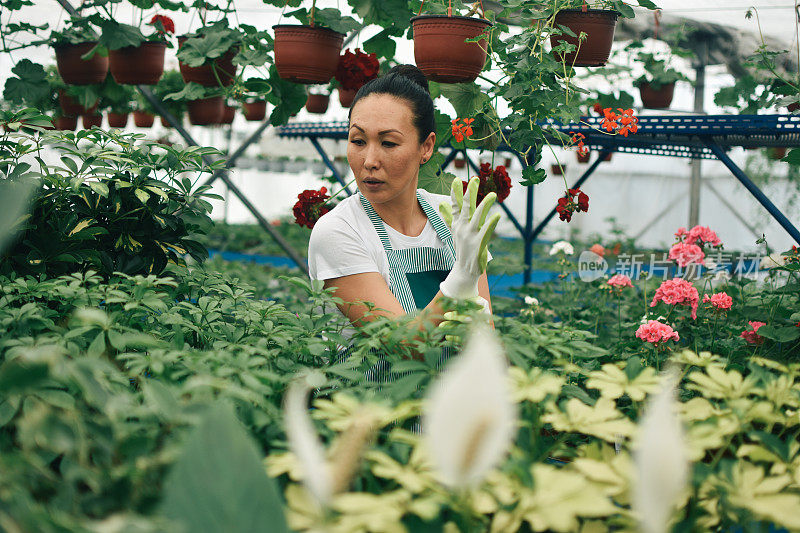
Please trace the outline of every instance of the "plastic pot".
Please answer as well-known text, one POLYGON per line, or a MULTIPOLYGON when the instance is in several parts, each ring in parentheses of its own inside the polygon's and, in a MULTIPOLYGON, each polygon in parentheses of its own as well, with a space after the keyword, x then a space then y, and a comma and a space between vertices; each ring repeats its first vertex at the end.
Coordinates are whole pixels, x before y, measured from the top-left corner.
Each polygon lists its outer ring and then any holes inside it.
POLYGON ((89 129, 94 126, 101 127, 102 125, 102 114, 85 114, 81 116, 82 121, 82 125, 84 129, 89 129))
POLYGON ((123 128, 127 125, 129 117, 129 113, 116 113, 110 112, 106 114, 109 127, 116 128, 123 128))
MULTIPOLYGON (((183 78, 186 83, 194 82, 207 87, 228 86, 232 84, 236 74, 237 67, 232 60, 238 51, 232 47, 222 55, 212 60, 207 60, 204 64, 197 67, 192 67, 179 61, 179 69, 183 78)), ((179 49, 189 37, 187 36, 182 36, 178 38, 179 49)))
POLYGON ((163 74, 165 57, 166 43, 157 41, 147 41, 136 47, 131 46, 109 51, 109 65, 112 76, 118 84, 147 85, 153 85, 157 83, 163 74))
POLYGON ((588 151, 582 154, 581 152, 576 152, 576 156, 578 163, 583 164, 587 164, 590 160, 591 156, 591 152, 588 151))
POLYGON ((64 115, 76 117, 80 115, 93 114, 95 113, 97 106, 97 102, 89 108, 86 108, 65 92, 62 89, 59 93, 58 99, 64 115))
POLYGON ((190 123, 194 125, 208 125, 219 124, 223 117, 224 109, 224 102, 222 96, 217 96, 202 99, 187 101, 187 107, 190 123))
POLYGON ((467 160, 458 158, 453 160, 454 166, 457 169, 462 169, 466 168, 466 161, 467 160))
POLYGON ((138 110, 133 112, 134 122, 135 126, 141 128, 148 128, 152 127, 154 123, 155 117, 154 115, 142 110, 138 110))
MULTIPOLYGON (((603 66, 607 62, 613 41, 615 27, 619 12, 612 10, 605 10, 589 9, 585 11, 578 9, 559 10, 555 18, 555 26, 562 25, 569 28, 576 36, 586 32, 587 37, 584 41, 579 43, 578 38, 565 35, 554 35, 550 37, 551 44, 554 48, 564 41, 578 47, 577 51, 563 55, 564 62, 568 65, 589 67, 590 66, 603 66)), ((559 59, 563 58, 559 54, 559 59)))
POLYGON ((783 159, 786 155, 787 151, 787 147, 770 147, 767 149, 768 157, 773 160, 779 160, 783 159))
POLYGON ((247 102, 243 103, 243 111, 246 121, 261 121, 265 119, 267 106, 266 101, 260 100, 252 102, 247 102))
POLYGON ((222 118, 220 122, 222 124, 232 124, 235 116, 235 107, 230 106, 226 104, 223 107, 223 114, 222 118))
POLYGON ((653 88, 649 83, 644 82, 638 85, 642 102, 644 107, 650 109, 668 109, 673 99, 675 82, 663 85, 657 89, 653 88))
POLYGON ((358 90, 352 89, 345 89, 339 86, 338 91, 338 98, 341 106, 345 108, 349 108, 352 104, 358 90))
POLYGON ((77 116, 59 116, 54 120, 55 129, 65 131, 74 131, 77 127, 77 116))
POLYGON ((551 173, 554 175, 559 176, 563 175, 563 171, 567 170, 566 169, 566 165, 551 164, 551 173))
POLYGON ((327 111, 330 99, 329 95, 319 94, 308 94, 306 105, 306 110, 310 113, 319 114, 323 114, 327 111))
POLYGON ((86 85, 103 83, 109 70, 109 58, 96 53, 90 58, 86 60, 80 58, 98 44, 96 40, 77 44, 60 44, 54 45, 58 72, 65 83, 71 85, 86 85))
POLYGON ((413 33, 415 62, 428 79, 442 83, 465 83, 474 81, 486 63, 486 39, 468 43, 464 39, 478 37, 491 25, 490 21, 480 18, 439 15, 424 15, 411 18, 413 33))
POLYGON ((272 27, 275 31, 274 48, 275 66, 281 78, 297 83, 310 84, 328 83, 336 71, 345 35, 326 28, 297 25, 277 25, 272 27))

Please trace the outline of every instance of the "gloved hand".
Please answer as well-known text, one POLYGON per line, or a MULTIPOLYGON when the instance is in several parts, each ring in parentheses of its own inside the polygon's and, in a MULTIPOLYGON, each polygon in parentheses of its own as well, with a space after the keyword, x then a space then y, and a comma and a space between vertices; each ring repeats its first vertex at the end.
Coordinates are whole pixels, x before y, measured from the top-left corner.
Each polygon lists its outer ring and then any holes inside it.
POLYGON ((479 178, 475 177, 469 181, 465 199, 462 182, 459 178, 454 179, 451 188, 451 203, 443 202, 439 208, 445 221, 451 229, 456 255, 456 261, 450 273, 440 285, 441 293, 448 297, 459 299, 473 298, 478 296, 478 279, 485 270, 488 262, 488 243, 500 218, 499 212, 486 220, 490 208, 496 200, 496 193, 488 193, 476 209, 476 203, 479 184, 479 178))
POLYGON ((453 333, 459 325, 472 322, 473 316, 477 313, 483 313, 484 315, 491 316, 491 309, 488 301, 478 295, 477 297, 467 300, 481 307, 481 309, 465 313, 460 313, 456 311, 449 311, 443 314, 444 320, 438 324, 438 328, 442 329, 446 334, 445 339, 451 342, 458 342, 461 338, 453 333))

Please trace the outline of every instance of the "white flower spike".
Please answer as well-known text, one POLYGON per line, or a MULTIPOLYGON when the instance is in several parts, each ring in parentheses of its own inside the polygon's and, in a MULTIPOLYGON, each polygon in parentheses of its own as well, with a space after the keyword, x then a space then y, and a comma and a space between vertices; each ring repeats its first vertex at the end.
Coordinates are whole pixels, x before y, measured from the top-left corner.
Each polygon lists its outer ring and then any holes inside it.
POLYGON ((676 504, 688 481, 689 463, 685 433, 677 414, 674 385, 678 378, 673 374, 667 374, 663 380, 661 390, 649 400, 644 417, 641 422, 637 448, 634 454, 635 475, 632 499, 633 509, 637 513, 643 533, 664 533, 669 531, 669 521, 676 504))
POLYGON ((303 483, 320 505, 325 506, 329 503, 333 494, 333 484, 330 469, 325 459, 325 448, 319 439, 308 414, 307 406, 308 394, 315 386, 314 381, 316 376, 309 374, 293 382, 289 387, 285 396, 285 419, 286 431, 290 448, 300 463, 303 473, 303 483))
POLYGON ((442 483, 452 488, 466 487, 478 484, 504 457, 512 445, 516 430, 517 406, 512 400, 507 362, 501 345, 494 331, 485 324, 479 322, 474 328, 462 352, 430 388, 425 403, 422 424, 424 438, 442 483))
POLYGON ((560 252, 562 252, 566 255, 574 255, 574 249, 572 245, 568 242, 562 240, 554 243, 549 252, 549 255, 555 255, 560 252))

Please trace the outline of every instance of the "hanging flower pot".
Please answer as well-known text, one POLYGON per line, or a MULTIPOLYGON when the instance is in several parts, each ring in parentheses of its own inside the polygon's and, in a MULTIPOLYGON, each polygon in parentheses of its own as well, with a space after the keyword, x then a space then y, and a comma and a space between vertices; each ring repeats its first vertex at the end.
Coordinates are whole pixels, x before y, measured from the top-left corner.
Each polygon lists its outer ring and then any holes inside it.
POLYGON ((768 157, 773 160, 779 160, 783 159, 786 155, 787 149, 786 147, 770 147, 767 149, 768 157))
POLYGON ((77 116, 59 116, 54 120, 55 129, 65 131, 74 131, 77 127, 77 116))
POLYGON ((168 129, 173 127, 172 126, 167 119, 163 116, 159 116, 160 124, 161 122, 162 127, 163 127, 168 129))
POLYGON ((63 115, 76 117, 80 115, 92 114, 96 111, 97 103, 89 108, 86 108, 64 91, 60 89, 58 98, 60 106, 64 114, 63 115))
POLYGON ((555 17, 554 23, 556 27, 560 25, 567 27, 578 37, 582 32, 587 35, 586 39, 579 43, 578 38, 564 34, 550 36, 551 45, 555 47, 565 41, 577 47, 577 52, 565 54, 563 60, 568 65, 587 67, 605 65, 608 59, 613 41, 614 32, 619 12, 612 10, 605 10, 589 9, 585 11, 581 9, 566 9, 558 12, 555 17))
POLYGON ((330 99, 329 95, 321 94, 308 94, 306 105, 306 110, 310 113, 319 114, 323 114, 327 111, 330 99))
POLYGON ((349 89, 345 89, 339 86, 338 91, 338 96, 341 107, 347 108, 351 107, 352 104, 358 90, 349 89))
POLYGON ((566 165, 551 164, 551 173, 554 175, 559 176, 563 175, 563 171, 567 170, 566 169, 566 165))
POLYGON ((590 161, 591 153, 590 151, 580 152, 576 152, 576 156, 578 163, 582 164, 586 164, 590 161))
POLYGON ((140 110, 136 110, 133 114, 135 126, 141 128, 149 128, 153 126, 155 118, 153 114, 140 110))
POLYGON ((224 109, 224 102, 222 96, 217 96, 195 100, 191 100, 187 102, 187 107, 190 123, 194 125, 208 125, 219 124, 223 117, 224 109))
POLYGON ((232 124, 235 117, 235 108, 224 103, 223 109, 223 113, 222 118, 220 122, 222 124, 232 124))
POLYGON ((284 79, 297 83, 312 84, 328 83, 335 73, 339 59, 345 35, 326 28, 296 25, 277 25, 272 28, 275 30, 274 47, 274 55, 275 63, 279 76, 284 79))
MULTIPOLYGON (((197 67, 192 67, 182 62, 178 62, 181 75, 186 83, 194 82, 207 87, 228 86, 232 84, 237 72, 237 66, 233 63, 233 59, 237 52, 236 48, 232 47, 222 55, 212 60, 207 60, 204 64, 197 67)), ((179 48, 181 48, 189 36, 178 37, 179 48)))
POLYGON ((108 112, 107 117, 109 127, 114 128, 123 128, 127 125, 129 117, 129 113, 120 113, 108 112))
POLYGON ((455 169, 462 169, 466 168, 466 160, 461 158, 458 158, 453 160, 455 169))
POLYGON ((465 39, 479 37, 491 24, 487 19, 456 16, 438 15, 424 15, 411 18, 413 32, 415 62, 428 79, 442 83, 465 83, 474 81, 486 63, 486 39, 475 42, 465 42, 465 39))
POLYGON ((82 121, 82 125, 84 129, 90 129, 94 126, 101 127, 102 125, 102 114, 85 114, 81 116, 82 121))
POLYGON ((613 152, 610 152, 606 154, 603 159, 604 162, 610 162, 612 158, 613 152))
POLYGON ((80 58, 97 45, 97 41, 93 41, 76 44, 54 44, 58 72, 65 83, 71 85, 86 85, 102 83, 105 79, 109 68, 109 58, 96 53, 90 58, 85 60, 80 58))
POLYGON ((266 101, 260 100, 252 102, 247 102, 243 103, 243 111, 246 121, 261 121, 265 119, 267 106, 266 101))
POLYGON ((640 96, 644 107, 648 109, 665 109, 669 108, 673 98, 675 84, 674 82, 661 85, 658 89, 654 88, 651 84, 643 82, 638 85, 640 96))
POLYGON ((164 69, 165 51, 168 44, 160 41, 143 42, 139 47, 128 46, 115 50, 109 50, 109 63, 112 76, 118 84, 145 85, 153 85, 157 83, 163 74, 164 69))

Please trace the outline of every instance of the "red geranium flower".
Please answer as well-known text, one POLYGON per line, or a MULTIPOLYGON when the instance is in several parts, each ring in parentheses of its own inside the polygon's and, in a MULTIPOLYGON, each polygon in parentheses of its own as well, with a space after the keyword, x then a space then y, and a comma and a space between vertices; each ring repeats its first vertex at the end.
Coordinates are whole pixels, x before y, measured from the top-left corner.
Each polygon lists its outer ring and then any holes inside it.
MULTIPOLYGON (((503 202, 509 195, 512 184, 509 176, 504 166, 500 165, 492 169, 490 163, 484 163, 480 165, 479 180, 479 186, 477 198, 478 205, 489 192, 496 192, 498 202, 503 202)), ((468 182, 462 181, 465 193, 466 193, 468 182)))
POLYGON ((569 222, 571 221, 572 214, 575 212, 588 212, 588 207, 589 197, 578 188, 567 190, 565 196, 558 200, 556 209, 560 219, 569 222))
POLYGON ((169 33, 170 34, 174 34, 175 30, 175 26, 172 19, 164 15, 160 15, 156 14, 158 15, 154 15, 148 24, 153 25, 158 33, 163 34, 169 33))
POLYGON ((462 142, 466 138, 468 138, 474 134, 471 125, 475 118, 456 118, 451 121, 451 132, 457 142, 462 142), (458 123, 463 120, 463 124, 458 123))
POLYGON ((367 82, 377 77, 379 72, 379 64, 376 53, 368 54, 363 52, 357 48, 354 53, 348 50, 340 57, 334 77, 340 84, 342 88, 350 90, 358 90, 367 82))
POLYGON ((297 203, 293 206, 293 213, 295 217, 295 223, 312 229, 321 216, 330 211, 330 207, 324 203, 329 199, 326 187, 322 187, 319 191, 313 190, 306 190, 299 194, 297 203))

